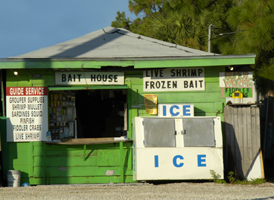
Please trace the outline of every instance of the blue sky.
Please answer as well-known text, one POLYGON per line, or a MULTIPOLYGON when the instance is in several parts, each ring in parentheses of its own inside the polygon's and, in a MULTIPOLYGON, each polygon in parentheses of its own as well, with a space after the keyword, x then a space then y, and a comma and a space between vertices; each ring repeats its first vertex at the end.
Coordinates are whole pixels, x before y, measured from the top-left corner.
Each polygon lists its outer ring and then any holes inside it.
POLYGON ((133 20, 137 17, 128 11, 128 0, 2 0, 0 4, 0 58, 4 58, 18 55, 59 43, 100 29, 111 25, 111 22, 115 20, 117 11, 125 11, 127 16, 132 20, 133 20))

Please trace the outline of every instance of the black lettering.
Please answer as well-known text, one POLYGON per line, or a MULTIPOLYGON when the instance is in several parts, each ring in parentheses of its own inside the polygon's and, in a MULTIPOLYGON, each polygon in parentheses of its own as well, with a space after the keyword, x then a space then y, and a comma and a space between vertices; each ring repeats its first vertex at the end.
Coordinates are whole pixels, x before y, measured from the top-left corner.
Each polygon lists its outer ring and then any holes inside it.
POLYGON ((150 77, 148 73, 148 71, 146 71, 146 77, 150 77))
POLYGON ((165 85, 165 81, 161 81, 162 83, 162 88, 165 89, 166 88, 165 85))
POLYGON ((112 82, 113 78, 112 79, 113 75, 109 75, 108 77, 109 81, 107 82, 112 82))
POLYGON ((249 89, 250 88, 243 88, 243 91, 245 91, 244 95, 246 96, 244 97, 248 97, 249 89))
POLYGON ((81 78, 81 74, 77 74, 79 82, 80 82, 81 78))
POLYGON ((155 89, 154 86, 154 82, 150 82, 150 89, 155 89))
POLYGON ((158 88, 158 90, 161 86, 160 81, 157 81, 156 84, 156 88, 158 88))
POLYGON ((197 76, 196 69, 191 69, 191 76, 197 76))
POLYGON ((181 77, 181 70, 179 69, 180 70, 176 70, 176 73, 177 77, 181 77))
POLYGON ((114 75, 114 82, 118 82, 118 81, 117 78, 118 80, 118 75, 114 75))
POLYGON ((188 88, 188 81, 184 81, 184 88, 188 88))
POLYGON ((194 88, 193 83, 193 81, 190 81, 189 88, 194 88))
POLYGON ((163 70, 160 70, 160 77, 163 77, 163 70))
POLYGON ((200 82, 200 88, 202 88, 203 84, 203 80, 198 81, 200 82))
POLYGON ((103 82, 106 82, 107 80, 107 75, 103 75, 103 82))
POLYGON ((173 81, 173 88, 177 88, 177 81, 173 81))
POLYGON ((167 88, 171 88, 171 81, 167 81, 167 88))
POLYGON ((100 82, 102 78, 101 75, 97 75, 97 81, 99 81, 100 82))
POLYGON ((92 81, 96 82, 96 76, 92 74, 91 75, 91 82, 94 82, 92 81))
POLYGON ((195 82, 195 88, 197 88, 197 79, 195 82))
POLYGON ((183 77, 187 77, 186 70, 186 69, 181 70, 183 71, 183 77))
POLYGON ((66 75, 64 74, 62 74, 62 82, 66 82, 66 75))
POLYGON ((190 69, 188 69, 188 78, 190 75, 190 69))
POLYGON ((146 81, 145 84, 145 88, 147 89, 149 85, 149 81, 146 81))
POLYGON ((198 69, 198 76, 200 76, 203 71, 202 69, 198 69))
POLYGON ((71 81, 72 83, 72 77, 70 73, 68 76, 68 82, 71 81))
POLYGON ((158 77, 159 71, 158 70, 154 70, 155 74, 155 77, 158 77))
POLYGON ((74 81, 75 83, 75 76, 76 78, 75 74, 73 75, 74 81))
POLYGON ((171 72, 171 76, 174 77, 175 76, 175 72, 174 71, 176 70, 172 69, 171 72))

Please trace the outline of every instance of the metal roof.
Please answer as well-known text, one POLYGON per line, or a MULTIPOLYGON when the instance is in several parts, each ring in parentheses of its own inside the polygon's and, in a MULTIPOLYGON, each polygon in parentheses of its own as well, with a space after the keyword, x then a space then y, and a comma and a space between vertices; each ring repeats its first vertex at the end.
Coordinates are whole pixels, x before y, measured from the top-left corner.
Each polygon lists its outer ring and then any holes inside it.
POLYGON ((180 57, 211 57, 217 54, 198 50, 182 46, 135 34, 127 30, 120 28, 106 27, 106 28, 96 31, 74 39, 41 49, 17 56, 11 57, 16 59, 20 58, 25 59, 30 58, 34 58, 69 59, 73 58, 80 59, 95 59, 136 58, 160 58, 167 57, 171 58, 180 57))

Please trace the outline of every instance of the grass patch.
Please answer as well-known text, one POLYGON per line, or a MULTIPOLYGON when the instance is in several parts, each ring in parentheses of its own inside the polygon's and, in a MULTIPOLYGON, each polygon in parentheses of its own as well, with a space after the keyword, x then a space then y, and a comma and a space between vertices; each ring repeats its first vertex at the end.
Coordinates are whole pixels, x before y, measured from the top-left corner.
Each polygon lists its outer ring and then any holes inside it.
POLYGON ((222 177, 213 170, 210 170, 210 173, 212 178, 209 180, 211 180, 217 183, 226 184, 230 183, 231 184, 246 184, 253 185, 265 183, 266 181, 265 179, 257 178, 258 179, 249 180, 249 181, 245 179, 241 178, 236 178, 233 171, 230 171, 228 175, 226 180, 222 179, 219 178, 222 177))

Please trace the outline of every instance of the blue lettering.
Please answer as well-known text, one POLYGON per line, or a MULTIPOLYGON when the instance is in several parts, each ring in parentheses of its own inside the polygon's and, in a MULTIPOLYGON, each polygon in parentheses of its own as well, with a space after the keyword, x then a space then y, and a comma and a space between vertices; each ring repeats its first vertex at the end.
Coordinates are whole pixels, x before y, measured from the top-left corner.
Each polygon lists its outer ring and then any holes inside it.
POLYGON ((155 167, 159 167, 159 164, 158 155, 155 155, 154 158, 155 163, 155 167))
POLYGON ((178 116, 179 114, 179 112, 174 113, 173 110, 174 108, 178 109, 180 108, 176 105, 174 105, 170 107, 170 112, 172 116, 178 116))
POLYGON ((185 164, 183 163, 179 163, 178 165, 177 160, 177 159, 184 160, 183 156, 179 155, 175 155, 177 156, 174 156, 173 161, 173 165, 176 167, 181 167, 185 164))
POLYGON ((191 116, 190 111, 190 105, 184 105, 183 108, 183 116, 191 116))
POLYGON ((206 159, 206 155, 197 155, 198 165, 198 167, 206 167, 206 162, 205 164, 206 160, 205 157, 206 159))
POLYGON ((166 116, 166 106, 163 106, 163 116, 166 116))

